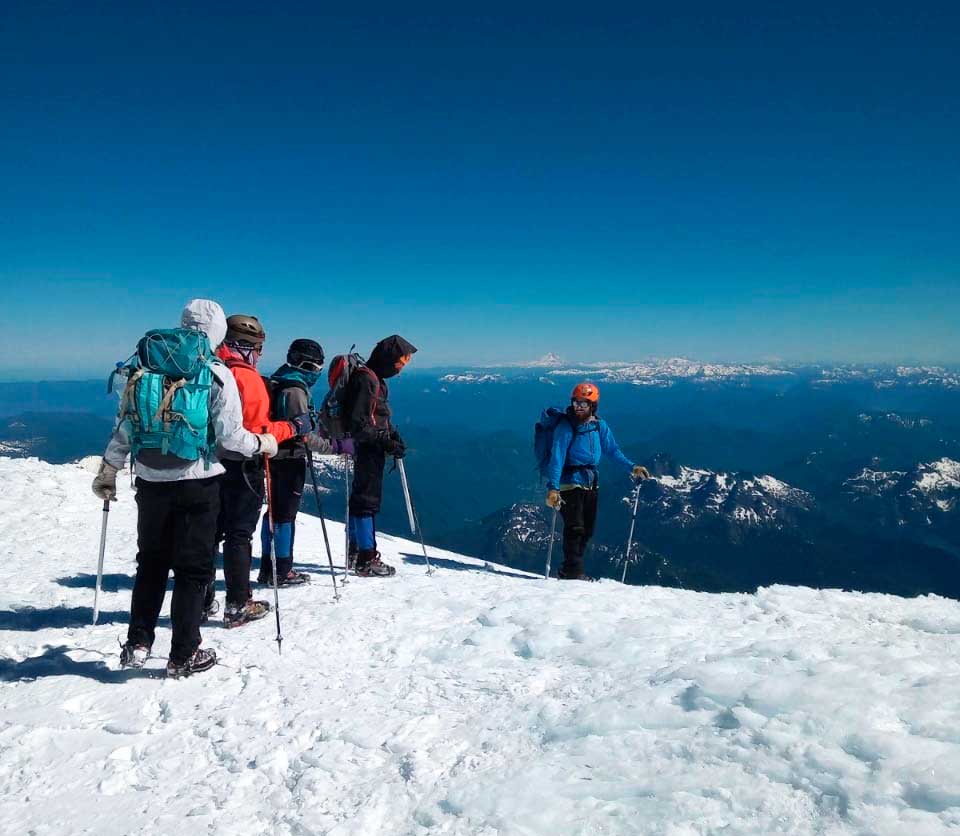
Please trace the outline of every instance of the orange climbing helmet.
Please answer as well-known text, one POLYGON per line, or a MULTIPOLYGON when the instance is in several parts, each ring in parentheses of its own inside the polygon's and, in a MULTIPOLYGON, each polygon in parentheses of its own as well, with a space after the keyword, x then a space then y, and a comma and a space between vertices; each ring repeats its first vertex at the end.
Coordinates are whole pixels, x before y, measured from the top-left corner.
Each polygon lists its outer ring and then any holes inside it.
POLYGON ((571 396, 571 400, 576 401, 588 401, 594 404, 598 403, 599 399, 599 390, 594 384, 587 382, 581 382, 574 387, 571 396))

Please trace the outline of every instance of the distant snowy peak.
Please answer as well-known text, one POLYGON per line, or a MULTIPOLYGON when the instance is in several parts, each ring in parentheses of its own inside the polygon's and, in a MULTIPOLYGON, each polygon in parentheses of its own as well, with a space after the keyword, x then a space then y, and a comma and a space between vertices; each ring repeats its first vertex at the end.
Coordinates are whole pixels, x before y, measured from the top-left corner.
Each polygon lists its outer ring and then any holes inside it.
POLYGON ((860 413, 858 419, 861 424, 869 425, 890 424, 909 429, 920 427, 924 428, 932 426, 933 422, 931 419, 922 417, 917 418, 904 416, 892 412, 881 414, 860 413))
POLYGON ((851 493, 870 494, 884 493, 894 489, 907 472, 894 470, 888 471, 863 468, 859 474, 846 480, 844 484, 851 493))
POLYGON ((441 377, 439 382, 447 384, 471 384, 494 383, 500 383, 505 380, 500 374, 489 374, 468 372, 461 374, 448 374, 441 377))
POLYGON ((555 368, 563 365, 564 361, 557 353, 549 352, 538 359, 534 360, 504 363, 501 367, 510 368, 527 369, 550 368, 555 368))
POLYGON ((27 457, 33 454, 34 447, 46 439, 40 438, 14 441, 0 441, 0 455, 14 457, 27 457))
POLYGON ((861 472, 844 483, 846 489, 852 494, 864 497, 872 496, 892 500, 901 519, 905 521, 915 515, 928 524, 932 522, 931 514, 956 512, 960 507, 960 462, 947 458, 942 458, 937 461, 920 464, 911 471, 886 471, 864 468, 861 472))
POLYGON ((920 386, 953 389, 960 388, 960 371, 939 366, 912 366, 878 367, 843 365, 830 368, 821 368, 817 377, 811 382, 815 385, 822 386, 853 382, 862 382, 871 384, 878 389, 888 389, 905 386, 911 387, 920 386))
POLYGON ((525 503, 515 503, 505 512, 503 521, 499 529, 503 539, 512 541, 519 544, 538 544, 544 542, 549 536, 544 514, 539 505, 525 503))
POLYGON ((684 358, 672 358, 638 363, 581 364, 578 368, 555 369, 549 373, 556 376, 567 376, 588 377, 601 382, 620 383, 632 383, 638 385, 668 385, 675 380, 699 381, 703 382, 737 380, 754 377, 768 377, 789 376, 791 372, 766 365, 702 363, 684 358))
POLYGON ((661 521, 683 526, 718 518, 743 526, 771 526, 779 528, 790 522, 793 512, 809 510, 813 505, 813 496, 769 475, 718 472, 676 465, 670 458, 661 456, 654 460, 651 467, 654 478, 641 484, 641 503, 661 521))
POLYGON ((915 482, 913 490, 919 494, 933 498, 941 510, 952 510, 960 497, 960 462, 947 458, 943 458, 935 462, 921 465, 917 468, 915 482))
POLYGON ((551 352, 549 352, 538 360, 529 363, 529 366, 533 368, 551 368, 560 366, 564 363, 560 356, 551 352))

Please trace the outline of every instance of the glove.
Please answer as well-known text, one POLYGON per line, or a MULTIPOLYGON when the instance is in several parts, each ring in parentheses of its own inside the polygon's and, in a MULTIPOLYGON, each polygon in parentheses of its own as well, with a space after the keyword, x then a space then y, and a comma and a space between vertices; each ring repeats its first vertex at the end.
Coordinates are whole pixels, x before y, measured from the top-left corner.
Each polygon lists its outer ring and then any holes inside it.
POLYGON ((635 465, 631 472, 631 476, 634 481, 638 481, 651 478, 651 475, 647 469, 647 468, 641 465, 635 465))
POLYGON ((118 469, 102 459, 98 472, 93 481, 92 486, 93 493, 101 500, 115 501, 117 497, 116 480, 118 469))
POLYGON ((397 431, 394 429, 384 443, 383 447, 386 453, 391 454, 394 458, 401 459, 404 457, 406 449, 403 441, 397 431))
POLYGON ((334 443, 318 433, 313 432, 303 436, 303 441, 305 445, 311 452, 323 455, 334 452, 334 443))
POLYGON ((562 501, 559 491, 551 489, 547 491, 546 504, 547 506, 556 510, 560 508, 562 501))
POLYGON ((256 434, 260 445, 257 453, 260 453, 267 457, 272 457, 276 455, 278 451, 278 445, 274 435, 268 434, 256 434))
POLYGON ((313 416, 309 413, 305 413, 288 420, 293 425, 296 436, 305 436, 317 429, 313 416))
POLYGON ((353 439, 349 437, 332 441, 333 449, 335 453, 352 456, 354 455, 354 444, 353 439))

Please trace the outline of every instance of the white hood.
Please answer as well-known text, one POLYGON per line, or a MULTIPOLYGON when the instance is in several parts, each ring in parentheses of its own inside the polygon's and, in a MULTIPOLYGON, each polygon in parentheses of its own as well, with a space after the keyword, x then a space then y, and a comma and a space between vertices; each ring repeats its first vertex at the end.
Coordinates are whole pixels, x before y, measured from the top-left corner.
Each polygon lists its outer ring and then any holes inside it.
POLYGON ((226 318, 222 307, 214 301, 203 299, 194 299, 187 303, 183 310, 181 317, 181 327, 203 331, 208 337, 212 349, 216 349, 224 340, 227 330, 226 318))

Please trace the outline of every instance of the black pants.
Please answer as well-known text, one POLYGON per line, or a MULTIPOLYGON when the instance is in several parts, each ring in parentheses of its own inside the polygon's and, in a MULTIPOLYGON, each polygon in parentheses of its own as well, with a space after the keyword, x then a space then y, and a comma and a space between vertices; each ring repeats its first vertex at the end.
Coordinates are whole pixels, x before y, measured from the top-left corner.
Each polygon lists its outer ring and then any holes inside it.
POLYGON ((204 593, 212 566, 217 517, 220 503, 220 477, 170 482, 151 482, 137 478, 138 532, 137 572, 133 590, 128 638, 131 643, 153 647, 155 630, 165 594, 169 571, 173 570, 175 579, 171 610, 173 634, 169 658, 178 664, 187 661, 201 644, 200 625, 204 593))
POLYGON ((270 460, 273 512, 274 524, 291 523, 295 522, 301 503, 306 477, 306 460, 298 457, 270 460))
POLYGON ((252 554, 252 541, 261 513, 265 491, 262 458, 242 461, 226 460, 222 462, 226 471, 221 483, 220 506, 216 542, 223 541, 223 560, 227 605, 243 606, 251 597, 250 574, 252 554))
POLYGON ((598 489, 574 489, 561 491, 562 500, 561 513, 564 522, 563 541, 564 560, 560 573, 566 577, 578 577, 584 573, 584 555, 588 544, 594 533, 598 503, 598 489))
POLYGON ((352 516, 374 516, 379 512, 381 505, 383 477, 386 457, 382 448, 375 444, 358 444, 355 449, 353 482, 349 504, 349 511, 352 516))

